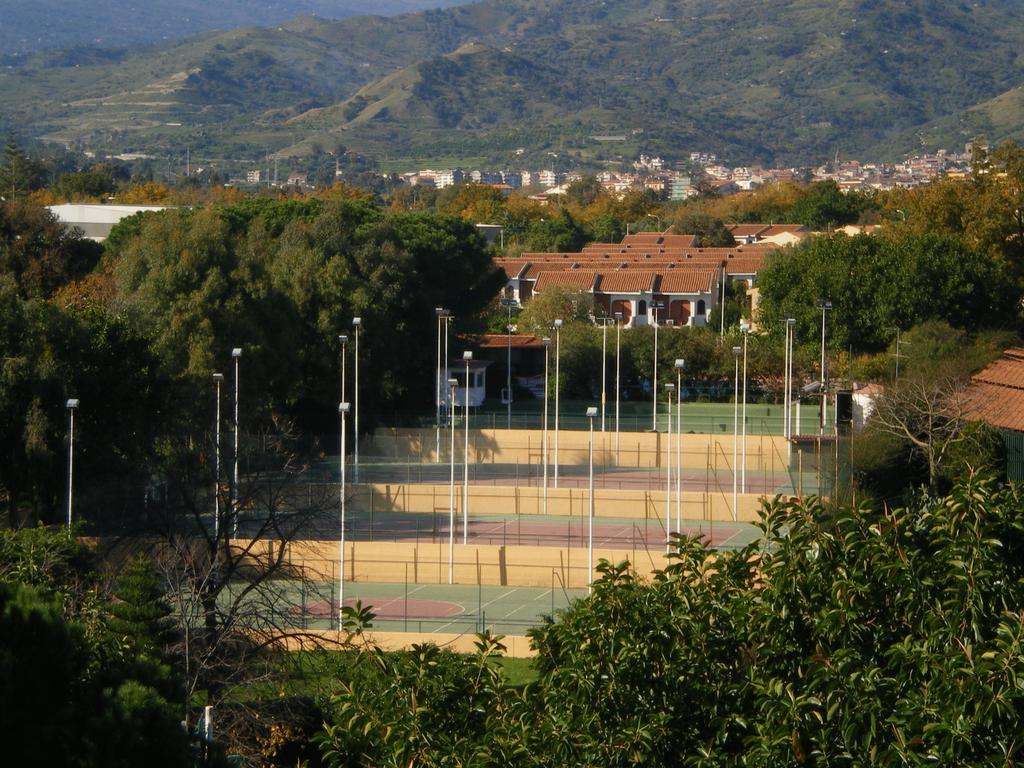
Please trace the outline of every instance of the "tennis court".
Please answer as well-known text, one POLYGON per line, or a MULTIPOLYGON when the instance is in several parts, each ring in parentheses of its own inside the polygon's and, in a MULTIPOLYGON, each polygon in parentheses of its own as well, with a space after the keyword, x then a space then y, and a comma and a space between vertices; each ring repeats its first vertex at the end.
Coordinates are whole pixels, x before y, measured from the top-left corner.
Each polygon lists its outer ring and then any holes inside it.
MULTIPOLYGON (((344 605, 352 607, 359 601, 376 615, 371 628, 381 631, 420 633, 474 634, 486 628, 497 634, 522 635, 530 628, 541 624, 545 618, 569 606, 572 601, 588 594, 586 589, 565 589, 554 572, 550 588, 506 587, 479 585, 452 585, 397 583, 346 583, 344 605)), ((319 583, 313 589, 297 595, 289 611, 293 625, 305 629, 329 629, 337 627, 337 584, 319 583)))

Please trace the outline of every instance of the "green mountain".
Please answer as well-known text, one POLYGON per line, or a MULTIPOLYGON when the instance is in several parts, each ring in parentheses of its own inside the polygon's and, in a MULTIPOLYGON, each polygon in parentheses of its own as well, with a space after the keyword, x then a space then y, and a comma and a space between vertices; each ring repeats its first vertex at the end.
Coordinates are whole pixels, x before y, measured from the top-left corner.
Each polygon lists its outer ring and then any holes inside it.
POLYGON ((970 4, 923 0, 528 0, 487 0, 479 3, 388 18, 366 17, 330 22, 307 17, 273 29, 248 29, 193 38, 176 45, 77 64, 52 55, 0 73, 0 93, 11 123, 54 139, 158 150, 183 143, 229 153, 275 150, 284 155, 306 155, 346 148, 412 165, 428 157, 473 157, 496 163, 510 162, 511 152, 598 162, 646 150, 674 157, 691 150, 714 151, 733 162, 809 163, 836 153, 883 159, 922 149, 959 146, 981 132, 993 140, 1024 135, 1024 101, 1017 90, 1024 84, 1024 5, 1017 0, 976 0, 970 4))

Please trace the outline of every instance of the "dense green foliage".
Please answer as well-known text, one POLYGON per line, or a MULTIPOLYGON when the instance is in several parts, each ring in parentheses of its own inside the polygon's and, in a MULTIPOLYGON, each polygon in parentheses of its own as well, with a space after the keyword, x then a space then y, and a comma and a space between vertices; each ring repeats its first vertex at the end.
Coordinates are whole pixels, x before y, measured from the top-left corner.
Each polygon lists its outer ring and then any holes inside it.
POLYGON ((1020 612, 1024 593, 1024 503, 1019 490, 972 477, 943 497, 921 497, 898 509, 825 504, 818 500, 767 503, 761 521, 762 541, 735 552, 713 552, 696 539, 677 538, 669 566, 641 580, 624 564, 603 563, 592 593, 532 633, 541 678, 518 695, 504 687, 487 662, 496 641, 484 637, 479 655, 462 660, 426 647, 363 676, 339 695, 323 739, 325 763, 332 766, 377 765, 647 766, 1010 765, 1019 761, 1020 676, 1024 671, 1024 626, 1020 612))
POLYGON ((184 766, 188 760, 188 738, 181 728, 180 692, 171 666, 161 659, 169 644, 165 621, 169 613, 148 561, 136 560, 121 576, 113 592, 107 592, 89 552, 65 532, 26 529, 18 532, 0 532, 0 730, 7 744, 6 753, 14 764, 89 766, 184 766))
POLYGON ((973 251, 959 238, 941 234, 892 236, 840 235, 810 239, 796 247, 769 257, 768 265, 757 277, 761 294, 760 317, 766 325, 778 328, 785 317, 796 317, 798 336, 810 340, 821 333, 821 311, 817 306, 817 300, 831 301, 832 308, 827 317, 829 343, 835 348, 877 351, 895 337, 896 328, 908 328, 929 319, 941 319, 961 328, 1012 326, 1020 293, 1001 263, 986 254, 973 251))

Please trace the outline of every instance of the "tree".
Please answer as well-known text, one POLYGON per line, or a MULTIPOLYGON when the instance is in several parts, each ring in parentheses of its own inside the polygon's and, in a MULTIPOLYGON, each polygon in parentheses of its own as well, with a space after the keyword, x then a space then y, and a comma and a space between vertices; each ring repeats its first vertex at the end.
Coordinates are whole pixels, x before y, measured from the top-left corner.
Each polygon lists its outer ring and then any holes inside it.
POLYGON ((878 431, 909 443, 912 452, 920 456, 926 463, 929 489, 937 490, 940 476, 948 461, 963 444, 968 446, 967 454, 983 461, 986 433, 980 426, 969 421, 965 413, 965 382, 960 378, 947 375, 927 377, 905 375, 876 398, 871 422, 878 431))
POLYGON ((700 211, 691 211, 686 213, 674 223, 674 231, 683 234, 692 234, 696 236, 696 246, 701 247, 731 247, 736 244, 735 239, 722 220, 709 215, 700 211))
POLYGON ((3 161, 0 165, 0 200, 12 201, 24 195, 39 185, 40 168, 39 164, 31 160, 20 148, 14 135, 9 133, 4 149, 3 161))
POLYGON ((1004 326, 1016 318, 1021 285, 1008 276, 999 261, 968 248, 962 239, 948 235, 918 235, 904 232, 886 236, 871 235, 816 237, 770 255, 757 280, 761 298, 759 321, 763 327, 781 336, 783 318, 795 317, 798 343, 820 344, 821 314, 817 300, 831 300, 832 309, 827 318, 829 343, 832 348, 876 351, 894 339, 897 328, 908 328, 929 319, 945 320, 955 327, 971 329, 1004 326))
POLYGON ((335 768, 353 766, 384 766, 402 768, 406 766, 481 765, 525 766, 534 764, 526 745, 526 735, 519 719, 521 709, 518 697, 504 682, 493 661, 505 651, 498 636, 479 634, 474 655, 458 655, 429 644, 415 645, 409 652, 385 653, 375 646, 361 647, 357 677, 344 684, 332 702, 330 718, 319 739, 325 765, 335 768))

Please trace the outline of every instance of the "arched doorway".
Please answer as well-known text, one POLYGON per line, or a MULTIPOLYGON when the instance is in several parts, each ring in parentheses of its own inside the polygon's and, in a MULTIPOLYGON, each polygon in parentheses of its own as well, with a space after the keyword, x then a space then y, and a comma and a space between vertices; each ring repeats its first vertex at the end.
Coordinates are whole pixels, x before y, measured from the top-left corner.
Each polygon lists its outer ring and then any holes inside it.
POLYGON ((617 312, 622 314, 622 323, 627 325, 630 321, 632 316, 632 306, 630 301, 624 300, 616 300, 612 302, 611 310, 613 318, 617 312))
POLYGON ((669 311, 669 316, 675 325, 688 325, 691 313, 690 302, 687 300, 674 300, 670 302, 669 311))

